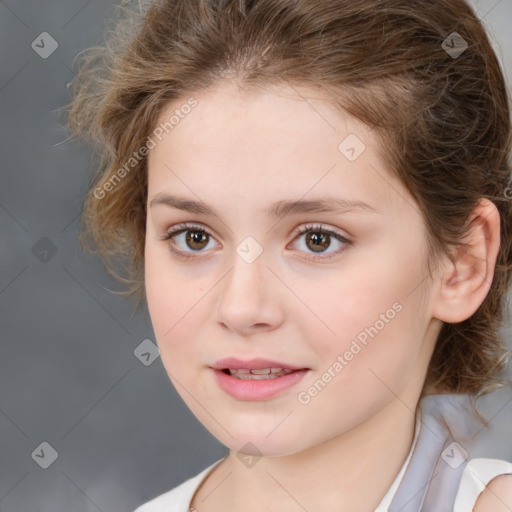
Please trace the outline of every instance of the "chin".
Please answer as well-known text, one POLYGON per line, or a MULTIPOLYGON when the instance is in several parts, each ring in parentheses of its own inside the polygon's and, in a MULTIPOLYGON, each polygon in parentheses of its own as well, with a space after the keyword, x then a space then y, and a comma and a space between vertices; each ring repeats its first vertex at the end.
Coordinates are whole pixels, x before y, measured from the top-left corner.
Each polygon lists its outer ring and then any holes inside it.
POLYGON ((288 435, 280 437, 276 435, 274 440, 270 440, 265 433, 259 432, 253 434, 246 432, 241 435, 220 439, 218 440, 232 451, 241 454, 258 457, 280 457, 294 454, 303 449, 298 446, 298 442, 288 435))

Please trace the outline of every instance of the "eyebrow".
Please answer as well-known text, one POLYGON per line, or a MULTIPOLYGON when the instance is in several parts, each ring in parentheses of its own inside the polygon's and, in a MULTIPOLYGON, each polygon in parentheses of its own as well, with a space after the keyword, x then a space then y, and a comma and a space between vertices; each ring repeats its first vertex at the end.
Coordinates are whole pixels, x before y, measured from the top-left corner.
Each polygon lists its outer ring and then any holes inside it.
MULTIPOLYGON (((271 219, 280 219, 287 215, 306 213, 340 213, 357 210, 362 212, 375 213, 382 213, 370 205, 360 201, 356 201, 343 198, 327 196, 321 199, 311 200, 282 200, 272 204, 266 212, 267 216, 271 219)), ((150 208, 159 205, 163 205, 191 213, 220 217, 214 209, 201 201, 197 201, 175 196, 165 193, 158 193, 150 202, 150 208)))

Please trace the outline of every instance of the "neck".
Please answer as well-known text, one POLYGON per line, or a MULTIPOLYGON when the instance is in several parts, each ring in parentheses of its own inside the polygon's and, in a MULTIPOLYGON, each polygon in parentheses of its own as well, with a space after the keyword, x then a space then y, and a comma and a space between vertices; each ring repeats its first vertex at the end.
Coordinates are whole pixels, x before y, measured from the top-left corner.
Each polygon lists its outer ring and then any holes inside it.
POLYGON ((327 512, 344 510, 371 512, 377 507, 398 474, 408 456, 414 437, 416 400, 407 405, 396 396, 392 401, 370 418, 350 431, 295 454, 278 457, 262 457, 250 466, 244 465, 235 452, 230 451, 229 456, 217 466, 197 491, 191 504, 200 512, 215 512, 223 510, 242 510, 246 512, 257 512, 277 509, 281 512, 296 512, 321 510, 327 512))

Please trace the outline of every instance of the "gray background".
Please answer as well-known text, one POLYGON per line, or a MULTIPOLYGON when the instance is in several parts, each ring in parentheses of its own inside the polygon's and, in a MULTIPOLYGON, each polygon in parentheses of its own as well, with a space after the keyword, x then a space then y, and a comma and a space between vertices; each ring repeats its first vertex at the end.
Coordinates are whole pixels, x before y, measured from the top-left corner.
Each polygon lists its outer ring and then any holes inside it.
MULTIPOLYGON (((103 0, 0 0, 0 132, 1 156, 0 224, 4 242, 0 245, 1 266, 0 287, 1 326, 0 391, 0 507, 1 512, 83 512, 87 511, 126 512, 181 482, 224 455, 225 449, 191 414, 170 383, 159 357, 146 367, 133 353, 144 339, 155 341, 148 315, 144 308, 132 317, 133 304, 108 291, 120 288, 105 272, 96 257, 81 253, 77 244, 80 208, 88 181, 91 153, 82 143, 63 142, 69 135, 59 124, 58 109, 69 102, 68 82, 74 77, 73 59, 81 50, 100 43, 104 22, 112 11, 113 2, 103 0), (44 60, 30 45, 43 32, 48 32, 59 44, 54 53, 44 60), (59 455, 47 470, 38 465, 52 455, 43 445, 44 457, 37 457, 41 443, 48 442, 59 455)), ((485 0, 472 2, 488 27, 494 46, 512 84, 512 0, 485 0)), ((510 413, 509 397, 498 392, 487 398, 483 411, 510 413)), ((504 333, 510 342, 510 328, 504 333)))

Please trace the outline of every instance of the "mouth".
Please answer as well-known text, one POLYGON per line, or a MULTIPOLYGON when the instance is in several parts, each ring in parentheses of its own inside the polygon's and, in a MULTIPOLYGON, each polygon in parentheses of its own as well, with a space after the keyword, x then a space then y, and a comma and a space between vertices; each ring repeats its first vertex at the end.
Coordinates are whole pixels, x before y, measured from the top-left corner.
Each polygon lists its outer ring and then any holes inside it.
POLYGON ((216 382, 224 392, 239 400, 266 400, 283 393, 287 390, 297 385, 311 369, 293 365, 284 362, 261 358, 254 358, 246 361, 233 356, 216 361, 211 367, 214 372, 216 382))
POLYGON ((286 391, 295 387, 305 376, 309 372, 310 368, 284 368, 281 366, 272 366, 260 368, 236 368, 224 367, 212 368, 218 386, 226 393, 237 400, 250 401, 258 401, 267 400, 277 396, 282 396, 286 391))
POLYGON ((301 370, 287 368, 273 367, 272 368, 256 369, 241 369, 233 368, 235 369, 225 368, 220 370, 227 375, 242 380, 264 380, 275 379, 301 370))

